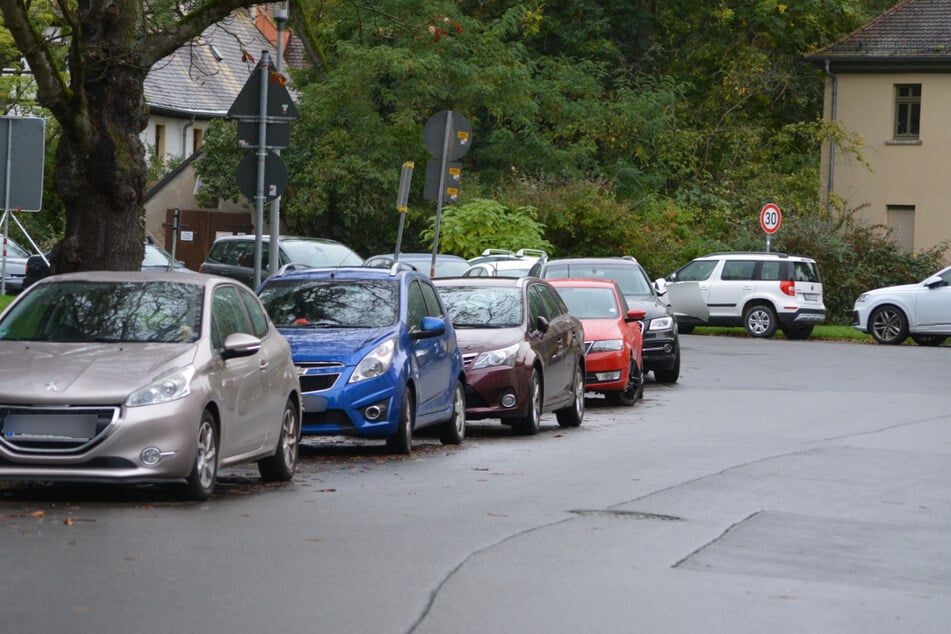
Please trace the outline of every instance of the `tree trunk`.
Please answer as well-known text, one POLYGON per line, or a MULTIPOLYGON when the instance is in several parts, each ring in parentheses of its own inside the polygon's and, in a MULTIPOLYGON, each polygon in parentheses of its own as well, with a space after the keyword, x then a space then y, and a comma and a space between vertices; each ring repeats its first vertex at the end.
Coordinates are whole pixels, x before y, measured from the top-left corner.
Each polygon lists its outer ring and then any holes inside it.
POLYGON ((51 265, 56 273, 83 270, 140 270, 144 252, 144 199, 147 181, 145 151, 139 135, 147 125, 148 113, 144 98, 144 80, 148 70, 136 57, 135 2, 80 2, 79 20, 86 47, 82 50, 84 73, 71 79, 73 91, 84 96, 87 109, 85 122, 71 129, 65 128, 56 153, 55 182, 68 213, 64 237, 54 248, 51 265))

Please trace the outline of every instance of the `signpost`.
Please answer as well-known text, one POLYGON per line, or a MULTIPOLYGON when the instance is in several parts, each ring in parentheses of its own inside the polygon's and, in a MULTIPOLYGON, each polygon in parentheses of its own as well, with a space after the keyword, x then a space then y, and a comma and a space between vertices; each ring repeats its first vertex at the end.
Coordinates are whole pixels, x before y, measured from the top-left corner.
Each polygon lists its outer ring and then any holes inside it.
POLYGON ((435 200, 437 205, 434 233, 434 241, 430 275, 435 277, 435 267, 438 250, 439 236, 442 206, 444 202, 454 202, 458 197, 461 178, 461 165, 453 162, 466 154, 471 146, 471 128, 465 117, 452 111, 441 111, 430 118, 424 126, 423 137, 424 145, 436 161, 430 161, 427 165, 427 172, 423 198, 435 200))
POLYGON ((39 211, 42 207, 45 137, 45 121, 41 118, 30 118, 3 116, 0 120, 0 186, 2 190, 3 213, 2 218, 2 260, 0 264, 0 294, 6 294, 7 245, 9 229, 9 219, 12 218, 38 254, 42 252, 13 213, 13 211, 39 211))
POLYGON ((774 203, 768 203, 761 208, 760 223, 762 228, 767 235, 766 252, 770 252, 770 246, 771 236, 779 230, 782 219, 780 208, 774 203))
MULTIPOLYGON (((286 147, 289 142, 289 132, 285 127, 301 117, 285 85, 283 76, 270 64, 268 51, 264 50, 259 64, 252 73, 230 108, 228 117, 238 122, 238 148, 254 150, 254 154, 247 154, 239 164, 236 172, 239 188, 247 196, 255 200, 256 207, 255 230, 256 236, 254 286, 260 285, 262 265, 262 230, 264 222, 264 203, 280 196, 288 185, 288 173, 283 159, 273 151, 286 147)), ((271 235, 271 253, 277 253, 277 235, 271 235)))

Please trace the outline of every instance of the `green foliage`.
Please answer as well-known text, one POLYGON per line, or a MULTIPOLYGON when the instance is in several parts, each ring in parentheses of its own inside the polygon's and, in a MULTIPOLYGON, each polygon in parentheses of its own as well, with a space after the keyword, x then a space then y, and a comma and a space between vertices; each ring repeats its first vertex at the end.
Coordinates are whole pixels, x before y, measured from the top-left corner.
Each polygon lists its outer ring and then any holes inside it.
MULTIPOLYGON (((506 249, 515 251, 522 248, 542 249, 551 252, 552 246, 544 237, 546 228, 538 220, 538 210, 531 206, 507 207, 494 200, 484 199, 475 199, 465 204, 443 206, 440 220, 440 252, 457 254, 468 259, 478 255, 486 248, 506 249)), ((435 218, 433 218, 428 229, 423 232, 422 239, 431 243, 435 233, 435 218)))
MULTIPOLYGON (((211 208, 216 207, 218 199, 240 201, 247 200, 240 191, 235 176, 235 170, 245 151, 237 148, 237 127, 235 122, 218 119, 211 121, 207 129, 201 155, 195 163, 196 172, 200 178, 201 186, 196 195, 196 200, 200 206, 211 208)), ((248 201, 249 208, 252 201, 248 201)))

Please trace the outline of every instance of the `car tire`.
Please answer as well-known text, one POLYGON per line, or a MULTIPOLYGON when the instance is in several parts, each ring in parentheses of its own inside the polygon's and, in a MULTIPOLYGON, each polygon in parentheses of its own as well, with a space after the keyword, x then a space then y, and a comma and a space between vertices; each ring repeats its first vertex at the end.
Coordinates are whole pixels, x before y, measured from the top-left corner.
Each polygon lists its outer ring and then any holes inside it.
POLYGON ((540 377, 537 370, 533 368, 530 380, 529 389, 529 393, 528 410, 525 416, 513 419, 512 426, 513 432, 523 435, 534 435, 538 433, 540 429, 540 421, 543 405, 543 391, 540 377))
POLYGON ((186 479, 185 493, 188 498, 194 500, 205 500, 211 497, 215 487, 218 468, 218 435, 215 418, 211 411, 205 410, 202 415, 198 427, 197 444, 195 450, 195 457, 191 471, 186 479))
POLYGON ((941 335, 910 335, 915 343, 921 346, 933 347, 942 345, 947 338, 947 336, 941 335))
POLYGON ((681 361, 681 354, 678 342, 676 350, 674 362, 671 368, 665 369, 655 369, 654 374, 655 382, 663 384, 670 384, 675 383, 679 380, 681 361))
POLYGON ((575 376, 572 387, 573 395, 572 403, 567 407, 555 411, 558 424, 562 427, 577 427, 581 425, 583 420, 585 408, 584 396, 585 390, 585 377, 584 372, 580 364, 575 366, 575 376))
POLYGON ((458 445, 462 443, 465 436, 465 428, 466 424, 465 411, 465 393, 463 385, 461 381, 457 381, 453 397, 453 406, 452 413, 449 419, 440 426, 439 437, 442 444, 458 445))
POLYGON ((885 305, 877 308, 870 314, 868 322, 868 330, 876 342, 885 345, 898 345, 904 342, 908 336, 908 321, 904 313, 895 306, 885 305))
POLYGON ((283 413, 279 440, 274 454, 258 461, 259 473, 264 481, 273 482, 290 481, 293 477, 297 466, 299 443, 301 432, 299 412, 294 400, 289 398, 286 403, 283 413))
POLYGON ((632 358, 630 364, 627 387, 623 390, 608 392, 606 396, 609 402, 616 405, 633 406, 643 395, 643 372, 637 364, 636 360, 632 358))
POLYGON ((783 327, 782 331, 786 338, 792 340, 806 340, 812 333, 814 328, 811 324, 806 326, 791 326, 783 327))
POLYGON ((412 452, 412 442, 413 424, 415 412, 415 405, 411 389, 408 385, 404 391, 399 417, 397 428, 394 434, 387 438, 387 446, 393 453, 406 455, 412 452))
POLYGON ((743 318, 744 326, 749 336, 756 338, 769 338, 775 333, 777 326, 777 320, 775 312, 771 307, 765 304, 753 304, 746 309, 743 318))

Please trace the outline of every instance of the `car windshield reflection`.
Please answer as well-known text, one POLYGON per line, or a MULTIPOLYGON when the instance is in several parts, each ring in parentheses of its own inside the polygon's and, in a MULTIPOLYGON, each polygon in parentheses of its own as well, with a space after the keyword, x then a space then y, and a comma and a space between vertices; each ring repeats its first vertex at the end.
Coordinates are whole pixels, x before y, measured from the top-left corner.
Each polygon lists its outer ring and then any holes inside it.
POLYGON ((347 328, 380 328, 393 326, 397 321, 399 302, 399 290, 396 281, 362 280, 355 281, 335 279, 323 280, 286 279, 273 281, 261 290, 260 298, 276 327, 283 328, 338 327, 347 328))
POLYGON ((585 288, 559 287, 558 291, 568 307, 569 311, 579 319, 617 319, 619 315, 618 303, 615 294, 611 289, 601 288, 585 288))
POLYGON ((194 342, 200 334, 202 297, 202 286, 165 282, 136 283, 116 282, 71 282, 38 287, 10 310, 0 324, 0 339, 34 341, 77 342, 162 342, 169 343, 194 342))
POLYGON ((458 328, 497 328, 516 327, 522 325, 523 307, 522 294, 520 288, 487 288, 460 286, 440 286, 440 294, 454 326, 458 328))

